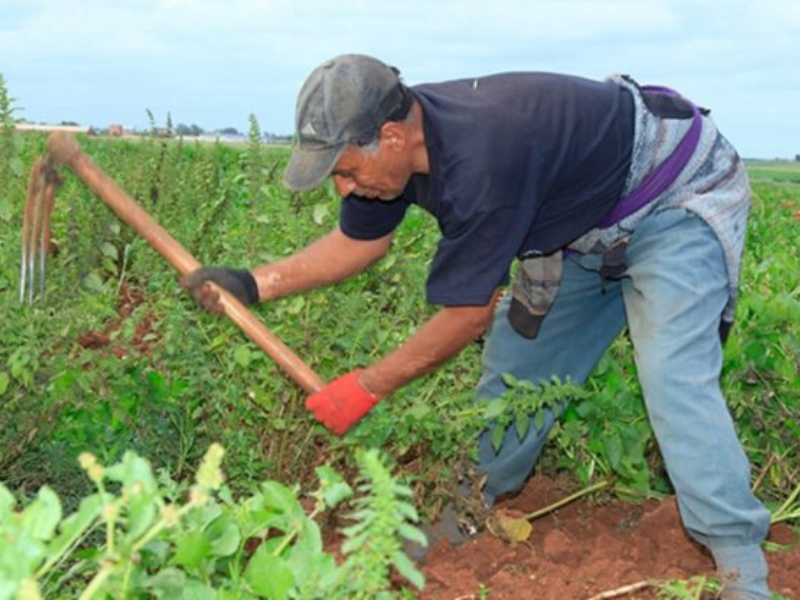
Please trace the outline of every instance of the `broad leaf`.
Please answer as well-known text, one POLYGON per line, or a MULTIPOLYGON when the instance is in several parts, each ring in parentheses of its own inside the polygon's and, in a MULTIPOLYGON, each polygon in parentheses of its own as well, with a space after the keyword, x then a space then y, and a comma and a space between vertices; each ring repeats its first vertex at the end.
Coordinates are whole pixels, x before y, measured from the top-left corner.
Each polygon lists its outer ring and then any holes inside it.
POLYGON ((348 485, 338 473, 328 466, 320 466, 315 470, 320 480, 320 491, 327 507, 332 508, 336 506, 344 500, 352 496, 353 492, 352 488, 348 485))
POLYGON ((62 517, 62 510, 60 501, 54 491, 45 485, 40 489, 36 499, 24 509, 21 515, 21 524, 23 529, 27 530, 33 538, 44 541, 49 540, 53 535, 58 524, 62 517))
POLYGON ((177 541, 175 557, 175 562, 179 565, 195 569, 201 565, 204 559, 209 556, 211 549, 211 544, 205 533, 198 531, 190 531, 185 534, 177 541))
POLYGON ((245 579, 257 595, 272 600, 282 600, 288 597, 289 592, 294 585, 295 578, 292 572, 282 559, 273 555, 268 551, 266 546, 261 545, 251 559, 245 572, 245 579))

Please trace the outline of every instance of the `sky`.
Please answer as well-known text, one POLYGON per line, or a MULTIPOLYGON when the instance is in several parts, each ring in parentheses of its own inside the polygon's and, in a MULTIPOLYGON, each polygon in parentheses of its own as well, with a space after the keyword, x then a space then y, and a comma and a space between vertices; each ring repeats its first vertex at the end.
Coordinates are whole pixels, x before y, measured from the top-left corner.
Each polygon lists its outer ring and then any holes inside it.
POLYGON ((644 0, 338 0, 0 0, 0 71, 17 108, 16 116, 35 123, 71 121, 103 128, 118 122, 129 128, 149 128, 148 109, 161 126, 170 114, 173 124, 195 124, 209 131, 230 126, 246 133, 250 114, 255 115, 263 133, 292 134, 296 95, 311 70, 330 57, 346 53, 367 53, 399 68, 407 85, 510 71, 549 71, 602 79, 614 73, 627 73, 643 84, 662 84, 676 89, 699 104, 710 108, 718 126, 746 158, 796 157, 800 149, 800 0, 678 0, 655 2, 644 0))

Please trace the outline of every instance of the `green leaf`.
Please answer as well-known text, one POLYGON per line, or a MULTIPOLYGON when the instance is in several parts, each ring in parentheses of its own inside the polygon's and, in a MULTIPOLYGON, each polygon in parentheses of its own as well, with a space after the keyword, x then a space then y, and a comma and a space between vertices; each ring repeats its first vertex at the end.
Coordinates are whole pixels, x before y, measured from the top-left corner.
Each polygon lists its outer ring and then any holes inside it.
POLYGON ((0 395, 6 394, 10 380, 8 373, 4 371, 0 371, 0 395))
POLYGON ((605 438, 605 448, 609 463, 614 470, 620 469, 619 468, 623 452, 623 446, 622 441, 618 433, 614 432, 609 435, 605 438))
POLYGON ((145 585, 153 594, 157 598, 162 598, 166 600, 216 600, 217 592, 204 583, 188 576, 182 571, 175 568, 165 568, 147 580, 145 585))
POLYGON ((95 494, 82 499, 78 510, 63 521, 60 526, 59 533, 51 543, 50 547, 49 556, 51 562, 53 557, 59 557, 71 547, 89 528, 95 520, 99 517, 103 504, 102 498, 99 494, 95 494))
POLYGON ((251 360, 251 353, 247 346, 241 345, 236 350, 234 353, 234 359, 237 364, 243 368, 248 368, 250 364, 251 360))
POLYGON ((21 518, 21 526, 35 539, 45 541, 52 537, 58 524, 62 517, 62 510, 60 501, 54 491, 45 485, 40 490, 35 500, 22 511, 21 518))
POLYGON ((299 521, 306 516, 293 490, 277 482, 271 481, 262 483, 261 488, 264 506, 275 511, 283 514, 291 521, 299 521))
POLYGON ((484 417, 488 420, 494 419, 501 415, 505 412, 507 403, 504 398, 496 398, 486 403, 484 411, 484 417))
POLYGON ((342 589, 343 583, 342 575, 346 576, 345 569, 337 568, 336 561, 332 555, 321 552, 305 557, 301 567, 296 567, 293 559, 291 565, 295 579, 292 596, 299 598, 326 598, 332 595, 329 591, 342 589))
POLYGON ((195 569, 199 567, 205 558, 209 556, 211 549, 211 543, 204 533, 200 531, 189 531, 178 539, 176 546, 175 561, 179 565, 195 569))
POLYGON ((527 433, 529 429, 530 425, 530 418, 527 412, 522 412, 517 415, 515 422, 517 437, 521 441, 527 433))
POLYGON ((415 566, 411 560, 402 552, 396 552, 392 557, 392 562, 398 573, 409 581, 420 590, 424 589, 425 581, 424 577, 422 574, 415 566))
POLYGON ((100 250, 103 255, 108 258, 115 262, 119 260, 119 252, 116 246, 115 246, 109 242, 105 242, 100 246, 100 250))
POLYGON ((428 547, 428 539, 422 530, 415 526, 403 522, 398 528, 398 531, 401 536, 407 540, 415 542, 424 547, 428 547))
POLYGON ((106 470, 106 474, 109 479, 122 483, 123 492, 127 499, 128 517, 128 531, 126 538, 128 542, 135 540, 154 522, 157 515, 157 506, 155 502, 157 494, 157 483, 149 462, 128 450, 123 456, 122 461, 106 470))
POLYGON ((542 430, 545 425, 546 419, 546 414, 544 410, 538 410, 534 415, 534 425, 537 431, 542 430))
MULTIPOLYGON (((301 578, 300 574, 309 568, 309 560, 313 557, 324 554, 323 549, 321 532, 317 523, 312 520, 307 518, 303 526, 297 536, 289 546, 288 551, 284 550, 279 556, 286 561, 287 566, 292 570, 296 577, 301 578)), ((275 549, 271 549, 274 555, 275 549)))
POLYGON ((241 535, 238 527, 233 518, 229 515, 225 514, 213 522, 208 528, 206 533, 211 545, 211 553, 216 556, 221 557, 229 556, 233 554, 238 550, 241 539, 241 535))
POLYGON ((353 495, 353 490, 338 473, 329 466, 325 465, 316 468, 316 473, 320 481, 320 491, 327 507, 332 508, 353 495))
POLYGON ((495 452, 499 451, 503 444, 505 431, 503 427, 495 426, 492 431, 491 439, 493 448, 495 452))
POLYGON ((295 576, 282 559, 271 554, 263 544, 256 551, 250 561, 244 575, 246 580, 256 594, 271 600, 282 600, 288 597, 289 592, 295 584, 295 576))
POLYGON ((104 291, 103 281, 99 274, 95 271, 92 271, 84 277, 82 281, 84 286, 91 291, 98 293, 100 293, 104 291))

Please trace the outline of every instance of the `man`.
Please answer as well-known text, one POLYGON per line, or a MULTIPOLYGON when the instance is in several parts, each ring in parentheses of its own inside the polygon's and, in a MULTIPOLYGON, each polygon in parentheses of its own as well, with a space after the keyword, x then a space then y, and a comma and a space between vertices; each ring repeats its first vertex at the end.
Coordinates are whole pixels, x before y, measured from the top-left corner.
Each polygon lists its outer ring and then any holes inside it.
MULTIPOLYGON (((750 491, 748 465, 719 388, 723 339, 732 320, 749 200, 749 186, 741 160, 707 115, 669 89, 642 88, 625 76, 602 82, 546 73, 513 73, 406 88, 397 70, 369 57, 345 54, 314 69, 299 94, 296 117, 296 143, 284 180, 294 190, 311 189, 330 177, 343 199, 339 227, 292 257, 248 271, 216 267, 197 271, 185 282, 199 301, 212 308, 216 297, 203 282, 212 279, 248 303, 273 299, 354 276, 387 253, 393 233, 409 205, 417 204, 436 217, 442 234, 427 284, 427 299, 442 308, 406 342, 376 363, 340 377, 307 400, 307 407, 329 428, 341 436, 383 398, 414 379, 440 366, 488 329, 478 398, 494 398, 504 393, 503 373, 538 382, 557 377, 583 383, 611 341, 627 324, 648 411, 688 532, 711 551, 725 583, 725 598, 769 598, 766 563, 760 545, 768 530, 769 514, 750 491), (511 295, 499 297, 513 260, 521 261, 511 295)), ((492 448, 489 431, 480 440, 479 470, 486 475, 486 500, 519 489, 530 473, 556 416, 548 411, 543 429, 532 428, 521 441, 511 427, 498 454, 492 448)))

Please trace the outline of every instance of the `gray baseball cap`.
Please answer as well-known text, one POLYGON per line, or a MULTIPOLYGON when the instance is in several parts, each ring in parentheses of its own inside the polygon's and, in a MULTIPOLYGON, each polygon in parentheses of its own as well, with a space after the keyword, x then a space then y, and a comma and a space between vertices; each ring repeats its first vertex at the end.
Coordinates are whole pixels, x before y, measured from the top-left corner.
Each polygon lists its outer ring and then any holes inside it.
POLYGON ((308 190, 321 184, 329 175, 345 148, 350 143, 364 145, 372 141, 387 118, 407 97, 400 82, 398 70, 370 56, 347 54, 326 61, 311 73, 300 91, 296 107, 295 128, 296 140, 288 166, 284 174, 284 185, 295 191, 308 190))

